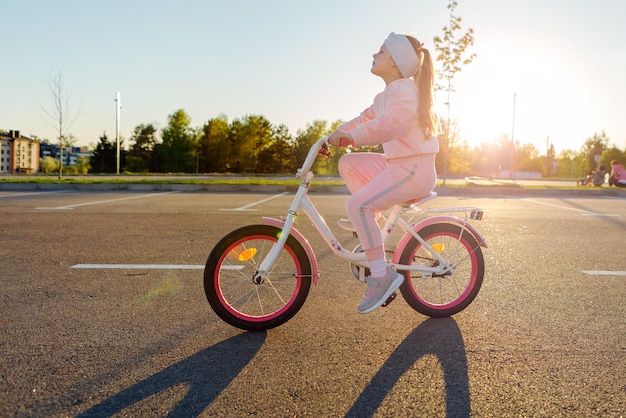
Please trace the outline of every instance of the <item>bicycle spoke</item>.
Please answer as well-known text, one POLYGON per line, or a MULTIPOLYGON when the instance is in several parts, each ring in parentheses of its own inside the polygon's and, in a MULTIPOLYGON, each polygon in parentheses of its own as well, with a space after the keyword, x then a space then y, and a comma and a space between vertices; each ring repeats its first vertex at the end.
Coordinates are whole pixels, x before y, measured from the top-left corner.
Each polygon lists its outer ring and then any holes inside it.
POLYGON ((443 269, 438 273, 432 273, 422 274, 418 272, 412 273, 407 281, 402 285, 401 290, 405 299, 414 309, 431 316, 445 316, 453 314, 465 308, 476 295, 482 282, 483 266, 482 254, 474 237, 458 225, 443 223, 429 225, 419 232, 420 237, 429 245, 423 245, 415 239, 403 251, 403 263, 417 264, 425 267, 443 269))

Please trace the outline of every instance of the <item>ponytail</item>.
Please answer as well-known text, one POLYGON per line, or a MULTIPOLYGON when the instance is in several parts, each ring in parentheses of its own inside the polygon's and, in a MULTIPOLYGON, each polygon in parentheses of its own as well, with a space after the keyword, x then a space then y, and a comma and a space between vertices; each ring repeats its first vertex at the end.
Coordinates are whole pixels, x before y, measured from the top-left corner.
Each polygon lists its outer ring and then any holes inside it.
POLYGON ((437 134, 438 122, 433 110, 434 71, 433 63, 430 52, 422 47, 422 45, 418 40, 411 36, 406 35, 416 52, 420 60, 420 65, 419 69, 413 78, 417 86, 419 95, 418 110, 418 120, 426 136, 430 137, 437 134))

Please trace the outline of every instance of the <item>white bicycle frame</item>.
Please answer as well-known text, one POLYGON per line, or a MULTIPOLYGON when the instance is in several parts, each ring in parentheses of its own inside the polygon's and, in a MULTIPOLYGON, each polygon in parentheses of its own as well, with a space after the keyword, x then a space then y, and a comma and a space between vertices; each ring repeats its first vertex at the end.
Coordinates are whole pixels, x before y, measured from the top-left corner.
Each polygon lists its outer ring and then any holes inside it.
MULTIPOLYGON (((387 241, 397 223, 405 232, 396 246, 396 251, 390 265, 395 269, 401 271, 419 271, 427 275, 442 275, 453 271, 455 265, 461 260, 445 259, 426 242, 417 232, 426 226, 439 222, 458 223, 462 229, 457 241, 459 246, 462 233, 467 229, 477 240, 480 246, 487 247, 486 241, 479 232, 469 223, 467 219, 482 219, 482 209, 474 207, 466 207, 422 210, 417 208, 420 204, 437 197, 436 193, 432 193, 418 202, 398 204, 391 208, 385 224, 381 231, 383 243, 387 241), (437 267, 398 264, 404 246, 409 242, 412 237, 421 243, 439 262, 437 267), (418 223, 410 224, 414 217, 407 221, 400 216, 411 209, 420 215, 418 223), (424 217, 430 213, 465 213, 464 219, 449 215, 438 215, 430 217, 424 217)), ((321 148, 327 142, 327 137, 321 137, 311 148, 302 166, 297 172, 297 178, 302 179, 288 212, 285 220, 263 217, 264 222, 279 227, 283 230, 278 239, 261 263, 255 277, 265 279, 276 261, 290 234, 302 244, 311 262, 313 281, 316 285, 319 277, 319 270, 315 254, 308 241, 294 226, 297 217, 300 209, 306 214, 334 254, 345 260, 362 267, 368 267, 369 265, 364 252, 354 252, 345 250, 326 223, 308 196, 311 181, 314 175, 310 170, 321 148)))

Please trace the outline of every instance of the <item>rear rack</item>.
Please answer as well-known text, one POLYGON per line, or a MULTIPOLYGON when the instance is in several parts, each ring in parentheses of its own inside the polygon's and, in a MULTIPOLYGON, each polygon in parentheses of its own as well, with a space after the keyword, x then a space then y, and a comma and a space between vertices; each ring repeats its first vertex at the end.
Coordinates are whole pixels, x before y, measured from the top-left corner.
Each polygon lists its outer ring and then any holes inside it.
POLYGON ((415 205, 410 205, 404 213, 412 214, 407 222, 410 224, 416 223, 427 217, 431 216, 433 214, 446 214, 455 215, 466 222, 469 220, 483 220, 483 209, 476 207, 464 207, 442 208, 438 209, 436 208, 422 209, 415 205), (462 216, 458 216, 458 214, 465 214, 462 216))

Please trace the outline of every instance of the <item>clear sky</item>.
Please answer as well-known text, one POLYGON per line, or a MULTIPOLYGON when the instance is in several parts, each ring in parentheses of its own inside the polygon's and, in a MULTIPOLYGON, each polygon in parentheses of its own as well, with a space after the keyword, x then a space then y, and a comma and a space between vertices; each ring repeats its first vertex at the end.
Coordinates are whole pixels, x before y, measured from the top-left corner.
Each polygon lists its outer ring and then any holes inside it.
MULTIPOLYGON (((53 103, 47 80, 62 69, 65 89, 70 95, 70 114, 78 116, 69 130, 81 145, 95 145, 103 132, 115 139, 115 93, 121 92, 121 136, 128 139, 137 125, 152 123, 160 130, 167 124, 167 116, 183 108, 196 128, 222 113, 232 120, 250 114, 263 114, 273 125, 285 124, 293 135, 314 120, 349 120, 372 103, 373 96, 384 88, 383 82, 369 72, 373 55, 390 31, 413 34, 434 52, 432 40, 448 22, 447 0, 261 0, 145 0, 77 1, 57 0, 5 0, 0 5, 2 24, 0 31, 0 128, 57 141, 55 132, 37 111, 37 103, 50 110, 53 103)), ((626 25, 626 0, 460 0, 455 14, 463 19, 463 32, 471 27, 475 31, 474 62, 458 73, 452 103, 452 117, 457 119, 463 139, 474 145, 508 135, 523 143, 532 143, 544 154, 547 140, 557 148, 578 150, 586 139, 604 130, 613 144, 626 149, 626 25)), ((437 109, 445 115, 442 95, 437 109)))

